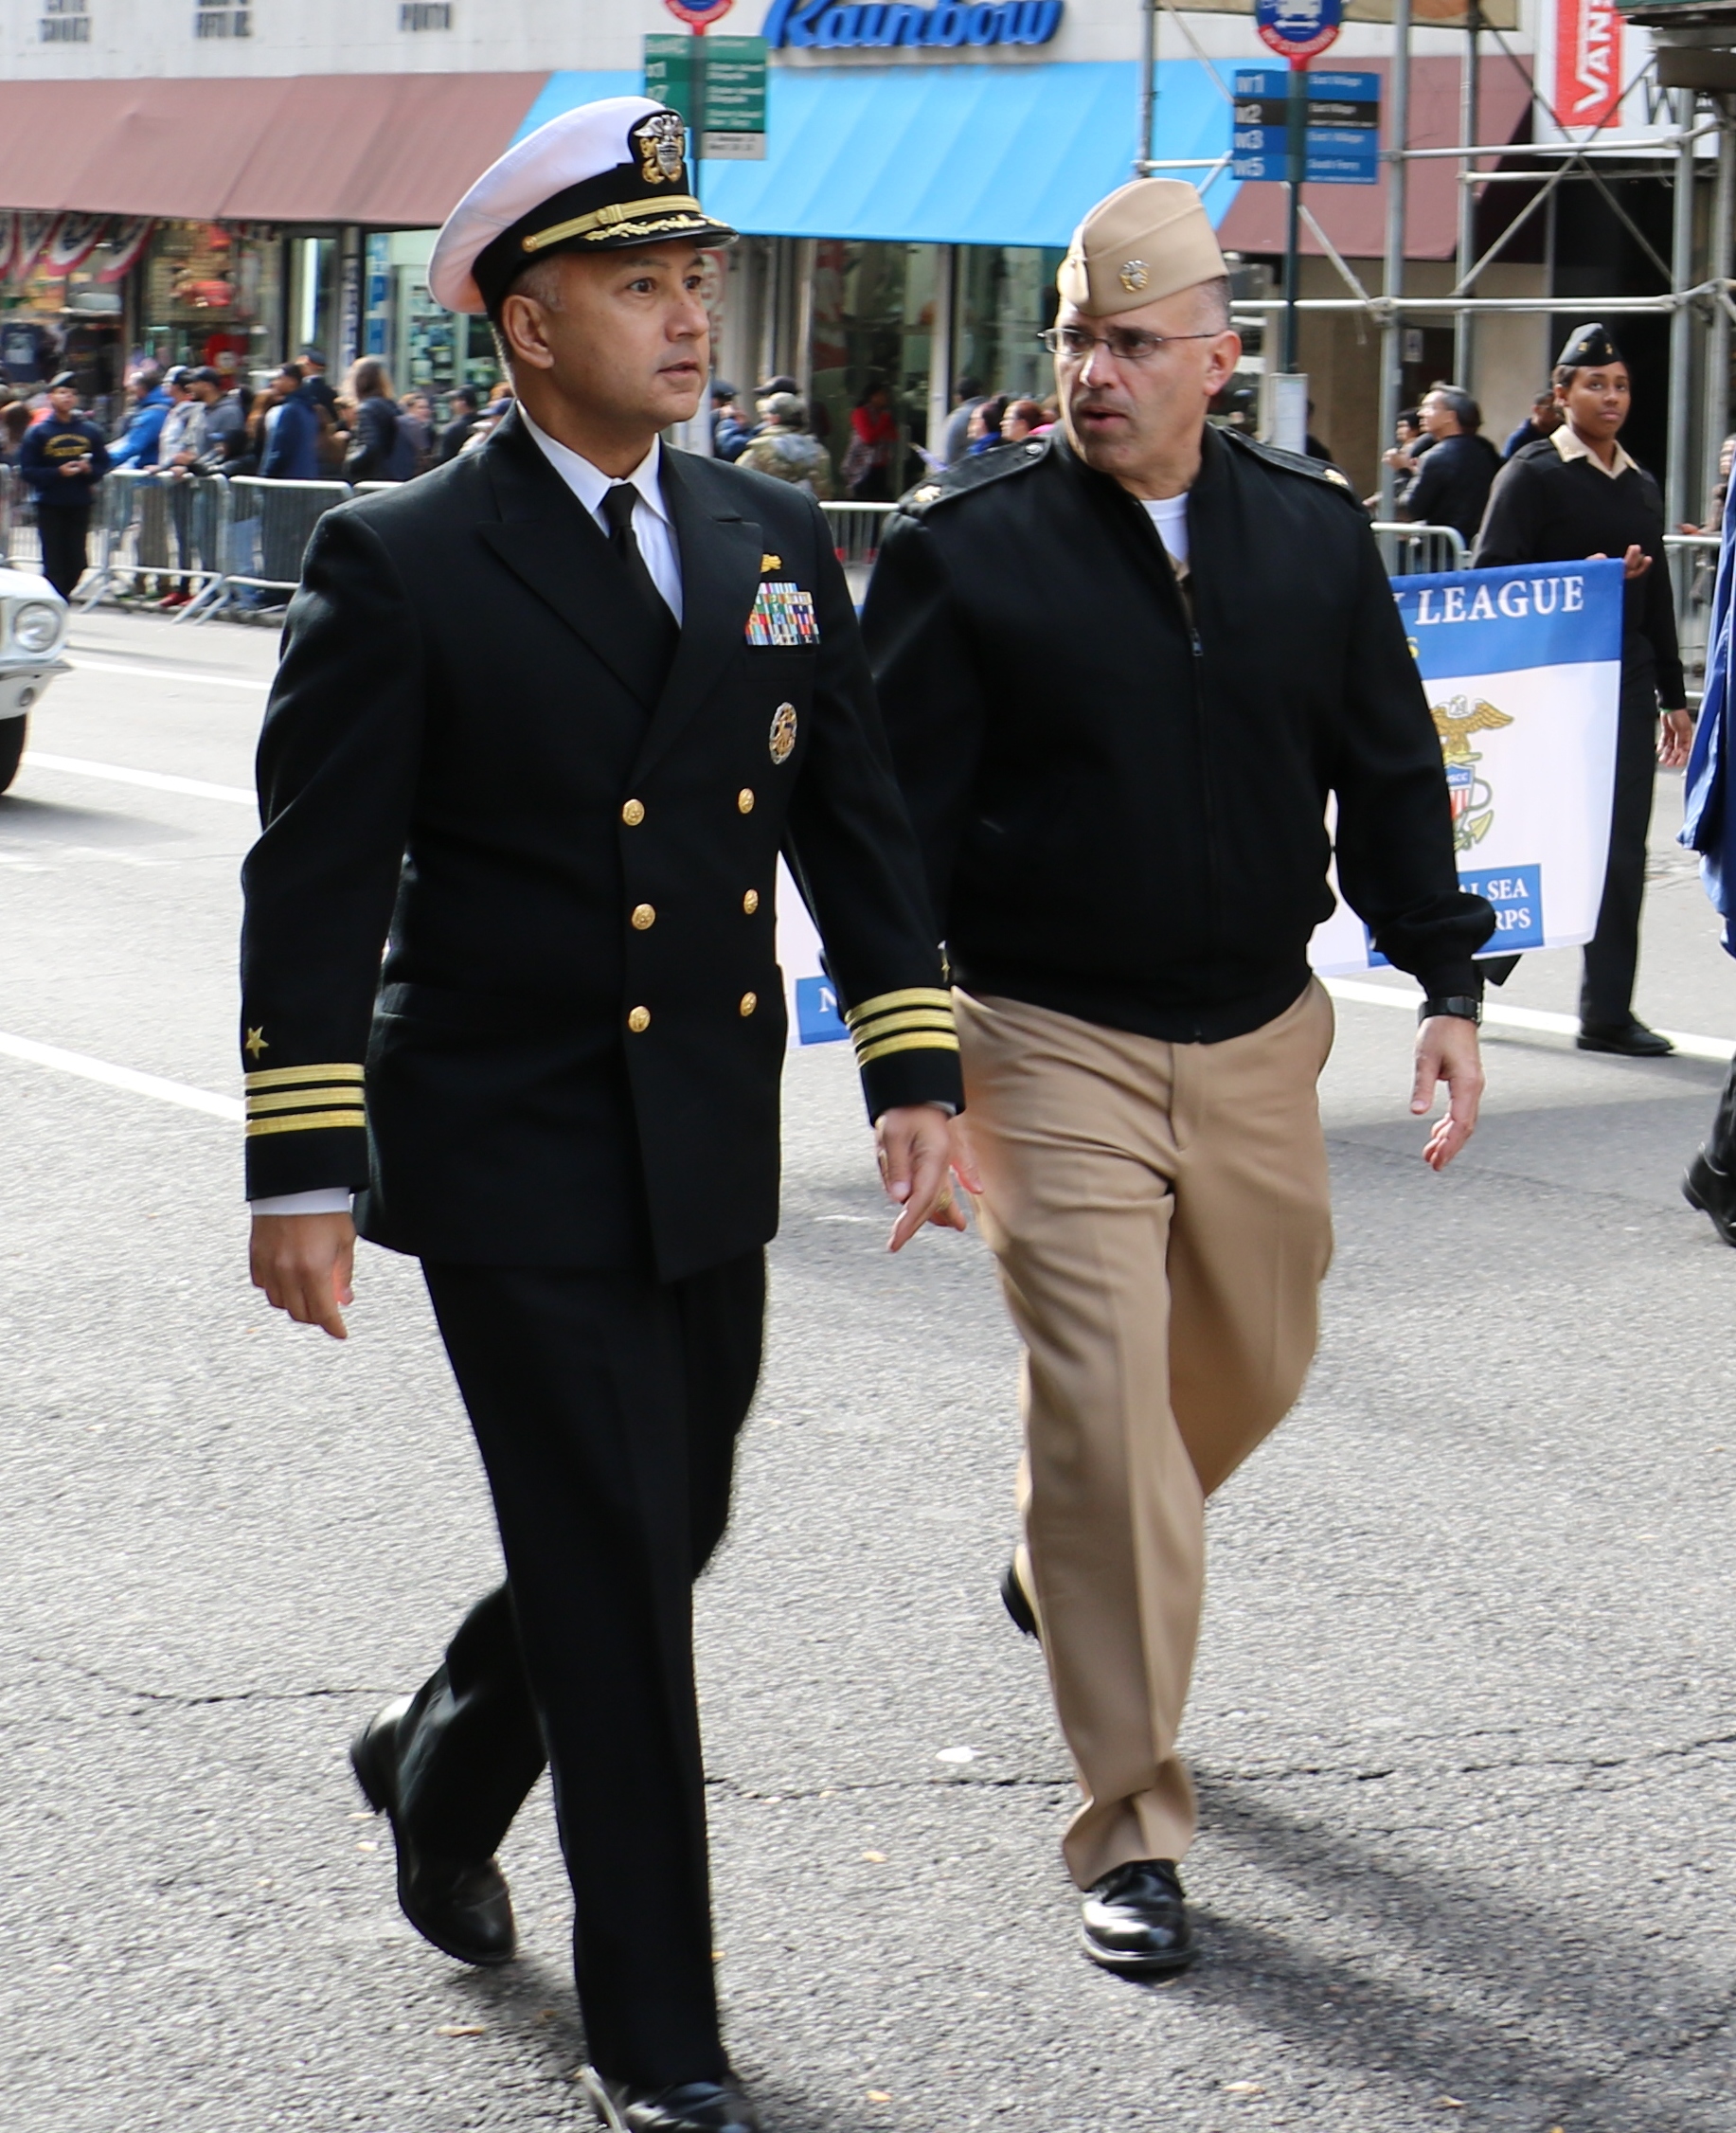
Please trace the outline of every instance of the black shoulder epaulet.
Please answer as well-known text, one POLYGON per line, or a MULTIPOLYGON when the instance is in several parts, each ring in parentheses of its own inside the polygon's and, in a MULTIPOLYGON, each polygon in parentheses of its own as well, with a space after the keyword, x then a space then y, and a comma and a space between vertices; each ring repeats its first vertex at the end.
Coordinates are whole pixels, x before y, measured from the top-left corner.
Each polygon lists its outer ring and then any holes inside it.
POLYGON ((1302 475, 1337 492, 1360 507, 1360 503, 1347 476, 1336 467, 1305 455, 1299 455, 1261 440, 1241 430, 1220 427, 1216 433, 1232 446, 1289 474, 1302 475))
POLYGON ((1049 439, 1043 438, 1002 446, 968 457, 927 477, 899 499, 899 510, 919 518, 935 507, 1000 479, 1024 472, 1041 463, 1049 449, 1049 439))

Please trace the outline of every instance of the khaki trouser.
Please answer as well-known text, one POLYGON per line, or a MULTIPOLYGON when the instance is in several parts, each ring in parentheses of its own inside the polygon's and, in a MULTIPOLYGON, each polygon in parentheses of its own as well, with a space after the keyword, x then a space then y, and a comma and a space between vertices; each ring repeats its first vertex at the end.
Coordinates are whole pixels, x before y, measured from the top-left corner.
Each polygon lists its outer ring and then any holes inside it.
POLYGON ((1174 1747, 1192 1667, 1204 1587, 1204 1500, 1277 1425, 1298 1395, 1316 1344, 1317 1291, 1332 1255, 1329 1183, 1315 1085, 1332 1044, 1333 1009, 1317 980, 1280 1017, 1247 1035, 1210 1045, 1162 1043, 1015 1001, 954 994, 972 1142, 985 1187, 979 1212, 1025 1351, 1021 1388, 1027 1448, 1020 1491, 1030 1575, 1057 1710, 1085 1799, 1064 1841, 1066 1863, 1082 1889, 1130 1859, 1183 1857, 1195 1831, 1194 1789, 1174 1747))

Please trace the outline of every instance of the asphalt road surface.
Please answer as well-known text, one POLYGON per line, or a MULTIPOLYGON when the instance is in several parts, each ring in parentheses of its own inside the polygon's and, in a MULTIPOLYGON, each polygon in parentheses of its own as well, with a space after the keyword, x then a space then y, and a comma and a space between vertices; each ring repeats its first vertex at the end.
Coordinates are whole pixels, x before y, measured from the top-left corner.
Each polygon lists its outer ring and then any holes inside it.
MULTIPOLYGON (((893 1262, 845 1047, 794 1055, 769 1368, 745 1445, 734 1531, 698 1602, 722 1979, 733 2053, 779 2133, 1106 2133, 1106 2129, 1728 2133, 1736 2126, 1736 1426, 1729 1369, 1736 1260, 1677 1193, 1723 1072, 1714 1058, 1639 1064, 1578 1055, 1559 1033, 1493 1030, 1485 1127, 1451 1174, 1431 1176, 1405 1109, 1408 1012, 1351 1000, 1324 1085, 1340 1237, 1319 1360, 1298 1411, 1214 1506, 1208 1626, 1185 1744, 1200 1776, 1205 1829, 1186 1871, 1206 1949, 1196 1971, 1157 1990, 1111 1980, 1083 1962, 1057 1847, 1071 1791, 1037 1656, 1005 1622, 993 1585, 1011 1538, 1014 1354, 980 1244, 933 1235, 893 1262)), ((545 1785, 508 1842, 525 1953, 504 1973, 471 1974, 422 1945, 395 1910, 389 1842, 350 1787, 344 1743, 380 1699, 416 1682, 498 1560, 478 1468, 413 1265, 366 1249, 348 1347, 277 1322, 245 1282, 232 967, 251 755, 276 642, 265 631, 96 616, 34 725, 33 754, 0 811, 0 1097, 5 1124, 0 1275, 0 2123, 14 2133, 427 2133, 583 2126, 565 1894, 545 1785)), ((1680 798, 1661 782, 1640 1012, 1671 1030, 1736 1036, 1736 976, 1671 832, 1680 798)), ((1569 1012, 1577 958, 1529 958, 1508 1004, 1569 1012)))

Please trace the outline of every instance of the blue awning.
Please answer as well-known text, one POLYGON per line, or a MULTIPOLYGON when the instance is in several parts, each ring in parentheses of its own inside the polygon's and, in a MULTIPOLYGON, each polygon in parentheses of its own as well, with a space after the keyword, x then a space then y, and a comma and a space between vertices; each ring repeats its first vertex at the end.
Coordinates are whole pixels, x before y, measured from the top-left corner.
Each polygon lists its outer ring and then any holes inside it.
MULTIPOLYGON (((832 68, 773 66, 768 83, 768 153, 762 163, 706 162, 702 188, 707 206, 745 234, 800 237, 1064 247, 1086 207, 1132 175, 1138 70, 1132 61, 832 68)), ((1190 59, 1160 63, 1156 156, 1217 158, 1229 145, 1229 107, 1206 68, 1190 59)), ((554 74, 526 117, 523 133, 592 98, 638 92, 636 75, 592 73, 554 74)), ((1226 213, 1239 188, 1226 172, 1212 183, 1206 198, 1214 224, 1226 213)))

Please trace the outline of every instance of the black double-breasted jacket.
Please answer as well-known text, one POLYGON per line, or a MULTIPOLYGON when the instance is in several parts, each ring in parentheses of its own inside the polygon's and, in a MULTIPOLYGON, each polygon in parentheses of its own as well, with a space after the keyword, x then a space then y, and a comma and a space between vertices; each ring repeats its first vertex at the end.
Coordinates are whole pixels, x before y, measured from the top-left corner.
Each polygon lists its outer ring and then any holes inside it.
POLYGON ((363 1233, 427 1259, 650 1270, 671 1281, 755 1247, 777 1228, 779 1090, 787 1027, 775 945, 775 876, 780 851, 804 887, 853 1031, 870 1114, 903 1102, 959 1102, 957 1049, 917 852, 890 770, 850 597, 820 512, 804 493, 726 465, 664 451, 661 485, 681 557, 684 618, 671 666, 619 557, 513 416, 481 452, 326 516, 310 547, 258 754, 263 832, 246 862, 242 977, 250 1197, 354 1185, 363 1233))
POLYGON ((1208 427, 1188 507, 1190 570, 1183 589, 1144 507, 1113 479, 1085 466, 1060 435, 986 454, 915 490, 886 529, 863 619, 888 735, 929 872, 931 896, 958 983, 1167 1040, 1212 1042, 1244 1033, 1282 1012, 1307 983, 1309 937, 1333 907, 1328 863, 1384 954, 1437 994, 1470 994, 1480 983, 1472 959, 1494 923, 1486 902, 1459 888, 1441 745, 1368 521, 1336 472, 1208 427))

